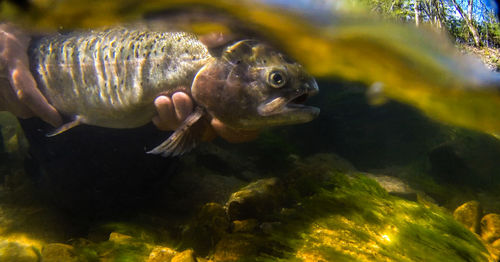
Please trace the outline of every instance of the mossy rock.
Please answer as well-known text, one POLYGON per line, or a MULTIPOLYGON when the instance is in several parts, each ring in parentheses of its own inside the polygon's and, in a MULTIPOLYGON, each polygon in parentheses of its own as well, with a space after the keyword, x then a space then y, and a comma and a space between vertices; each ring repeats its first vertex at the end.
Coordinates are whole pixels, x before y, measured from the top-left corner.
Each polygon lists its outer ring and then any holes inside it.
POLYGON ((478 237, 454 219, 451 213, 437 206, 418 201, 410 201, 391 195, 374 180, 346 165, 340 169, 337 165, 341 159, 327 154, 318 154, 305 159, 296 159, 293 168, 280 175, 280 191, 285 198, 268 209, 268 215, 247 221, 249 225, 243 230, 232 228, 223 205, 208 202, 198 213, 186 219, 178 220, 177 224, 167 228, 169 219, 159 224, 141 223, 107 223, 94 231, 92 241, 86 240, 72 243, 75 257, 80 261, 144 261, 156 257, 153 251, 160 246, 169 250, 168 257, 180 254, 187 249, 186 259, 196 259, 200 256, 217 261, 441 261, 488 261, 491 257, 489 251, 478 237), (184 227, 190 230, 174 233, 184 227))
POLYGON ((27 238, 20 238, 18 239, 14 238, 11 240, 6 240, 0 239, 0 261, 9 262, 38 262, 40 258, 40 253, 38 248, 28 242, 26 242, 27 238))
MULTIPOLYGON (((262 226, 250 234, 237 232, 225 236, 216 246, 215 261, 274 261, 279 260, 286 261, 298 259, 309 261, 488 261, 490 255, 481 241, 471 232, 455 220, 449 212, 436 206, 402 199, 388 194, 378 183, 362 174, 347 175, 332 171, 328 178, 319 183, 313 195, 298 198, 296 204, 273 217, 273 230, 263 230, 262 226)), ((301 187, 297 184, 290 184, 288 190, 293 191, 293 187, 301 187)))
POLYGON ((470 230, 478 235, 480 232, 480 224, 481 218, 483 214, 482 207, 478 201, 468 201, 460 206, 455 210, 453 214, 455 219, 460 222, 470 230))

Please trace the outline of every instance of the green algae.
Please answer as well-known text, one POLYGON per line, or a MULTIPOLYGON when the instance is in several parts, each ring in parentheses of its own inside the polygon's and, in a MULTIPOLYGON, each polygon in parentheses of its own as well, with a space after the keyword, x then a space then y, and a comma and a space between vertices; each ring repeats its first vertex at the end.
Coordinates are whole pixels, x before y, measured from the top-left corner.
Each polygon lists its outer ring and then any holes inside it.
POLYGON ((117 242, 109 241, 103 242, 96 244, 90 244, 83 246, 76 246, 75 252, 80 261, 86 261, 90 262, 99 261, 124 262, 145 261, 153 247, 141 241, 134 240, 117 242))
POLYGON ((283 176, 286 187, 288 200, 280 211, 262 218, 260 228, 251 232, 228 232, 217 244, 213 258, 218 261, 389 261, 488 261, 490 255, 481 241, 472 233, 457 222, 453 218, 446 210, 426 202, 413 202, 390 195, 375 181, 359 173, 353 173, 351 167, 338 165, 341 161, 329 154, 320 154, 301 161, 297 161, 295 169, 289 171, 287 176, 283 176))
POLYGON ((107 222, 89 232, 88 239, 78 239, 71 242, 79 261, 146 261, 151 251, 156 247, 172 247, 178 251, 193 249, 196 255, 219 261, 488 261, 489 255, 482 242, 472 233, 460 224, 444 209, 428 203, 408 201, 391 195, 375 181, 356 171, 348 162, 333 154, 319 154, 303 159, 297 158, 292 166, 280 176, 286 198, 281 207, 258 219, 258 226, 246 232, 231 231, 224 209, 220 204, 209 203, 202 207, 196 215, 174 219, 175 223, 167 218, 152 223, 153 219, 138 219, 133 222, 107 222), (176 233, 175 228, 182 231, 176 233))
POLYGON ((283 219, 286 230, 275 235, 276 239, 281 242, 285 241, 290 246, 294 247, 295 253, 288 254, 291 258, 298 256, 305 259, 315 257, 328 261, 332 254, 343 253, 340 258, 334 255, 335 261, 346 261, 367 259, 373 261, 413 261, 417 260, 430 261, 487 261, 488 253, 479 239, 457 222, 445 211, 434 206, 425 207, 419 204, 388 195, 376 182, 361 177, 353 179, 332 191, 323 189, 302 203, 301 208, 294 214, 283 219), (294 232, 293 236, 285 232, 294 232), (295 239, 291 243, 288 239, 295 239))

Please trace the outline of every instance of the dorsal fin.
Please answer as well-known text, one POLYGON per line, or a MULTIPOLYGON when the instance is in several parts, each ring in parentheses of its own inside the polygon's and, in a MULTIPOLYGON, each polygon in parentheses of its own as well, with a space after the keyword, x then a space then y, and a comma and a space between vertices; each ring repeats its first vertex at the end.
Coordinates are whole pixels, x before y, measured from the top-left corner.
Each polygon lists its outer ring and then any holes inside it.
POLYGON ((211 32, 213 33, 205 34, 200 36, 199 39, 207 48, 212 57, 221 57, 223 52, 227 46, 231 45, 237 41, 237 37, 236 35, 227 33, 227 34, 219 32, 211 32))

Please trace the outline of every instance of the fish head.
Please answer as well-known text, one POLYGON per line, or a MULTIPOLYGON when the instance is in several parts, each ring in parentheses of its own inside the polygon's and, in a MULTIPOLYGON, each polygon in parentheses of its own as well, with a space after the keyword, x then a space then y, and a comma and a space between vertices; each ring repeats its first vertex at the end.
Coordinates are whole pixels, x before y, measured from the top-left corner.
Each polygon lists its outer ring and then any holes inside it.
POLYGON ((210 115, 218 119, 228 126, 239 129, 258 129, 269 126, 285 125, 309 122, 319 115, 319 108, 304 105, 305 100, 319 91, 318 86, 314 78, 306 72, 302 65, 292 60, 282 53, 266 44, 253 40, 242 40, 226 48, 221 55, 205 65, 197 74, 191 88, 191 93, 196 103, 205 108, 210 115))

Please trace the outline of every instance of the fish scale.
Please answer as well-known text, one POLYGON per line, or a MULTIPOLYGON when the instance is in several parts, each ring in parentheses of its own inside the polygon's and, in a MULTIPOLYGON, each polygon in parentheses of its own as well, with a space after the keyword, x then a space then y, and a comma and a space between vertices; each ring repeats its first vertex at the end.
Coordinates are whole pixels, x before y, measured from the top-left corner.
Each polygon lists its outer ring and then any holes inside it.
POLYGON ((57 135, 82 123, 109 128, 132 128, 141 126, 151 121, 156 112, 154 99, 160 95, 170 95, 177 91, 187 92, 194 101, 194 109, 183 121, 169 138, 147 153, 169 156, 180 155, 192 149, 204 139, 206 132, 210 127, 210 120, 216 119, 229 128, 254 131, 269 126, 303 123, 313 120, 319 113, 319 109, 300 104, 309 96, 319 92, 315 81, 300 65, 265 43, 250 39, 242 40, 210 50, 191 33, 183 32, 156 32, 143 29, 114 28, 106 30, 79 32, 44 37, 32 41, 29 48, 31 68, 41 91, 60 113, 73 118, 48 135, 57 135))
POLYGON ((113 28, 108 30, 79 32, 43 37, 33 42, 30 47, 30 60, 39 88, 55 107, 63 114, 81 118, 84 123, 106 127, 119 128, 129 128, 141 126, 150 121, 155 112, 153 101, 160 93, 171 93, 182 87, 189 88, 197 71, 212 58, 206 47, 192 34, 184 32, 159 32, 121 28, 113 28))

